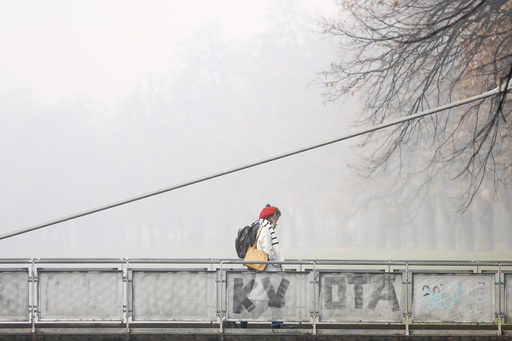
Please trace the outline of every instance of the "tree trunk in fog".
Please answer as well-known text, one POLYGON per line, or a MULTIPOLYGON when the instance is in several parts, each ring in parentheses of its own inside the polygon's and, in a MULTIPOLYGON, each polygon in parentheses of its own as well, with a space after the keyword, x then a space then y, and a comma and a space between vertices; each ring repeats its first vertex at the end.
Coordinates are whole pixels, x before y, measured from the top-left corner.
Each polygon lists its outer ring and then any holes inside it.
POLYGON ((469 252, 474 251, 475 247, 474 243, 473 222, 473 215, 469 212, 464 212, 460 217, 460 219, 457 219, 457 227, 459 231, 459 244, 462 251, 467 251, 469 252))
POLYGON ((504 210, 506 217, 505 215, 504 221, 501 222, 502 225, 504 225, 504 234, 499 236, 501 241, 503 241, 509 249, 511 244, 512 246, 512 228, 510 228, 512 225, 512 196, 507 193, 506 193, 502 196, 503 200, 504 210))
POLYGON ((478 237, 478 241, 476 245, 476 251, 492 251, 494 247, 493 244, 494 236, 493 238, 494 220, 494 211, 487 207, 483 207, 479 209, 481 210, 479 217, 477 221, 478 237))
POLYGON ((436 213, 435 222, 436 226, 438 226, 443 237, 437 242, 443 247, 450 250, 454 250, 457 243, 455 241, 455 233, 456 227, 452 224, 449 223, 453 218, 449 208, 450 208, 449 202, 452 199, 448 197, 443 193, 438 192, 433 198, 435 207, 433 208, 436 213))
POLYGON ((419 241, 418 246, 421 248, 425 248, 429 250, 435 250, 437 246, 436 235, 436 217, 435 212, 432 208, 431 202, 428 200, 426 200, 423 206, 418 215, 417 221, 419 221, 418 229, 418 235, 419 241))

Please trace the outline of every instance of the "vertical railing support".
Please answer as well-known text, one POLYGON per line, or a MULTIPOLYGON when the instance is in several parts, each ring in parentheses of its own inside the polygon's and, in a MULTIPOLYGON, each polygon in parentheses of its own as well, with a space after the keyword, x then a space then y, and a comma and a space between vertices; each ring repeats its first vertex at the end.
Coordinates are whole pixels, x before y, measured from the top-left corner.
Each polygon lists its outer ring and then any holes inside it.
POLYGON ((502 290, 502 285, 504 282, 501 278, 501 263, 498 263, 497 285, 498 287, 498 336, 502 336, 502 328, 501 324, 502 320, 502 298, 501 294, 502 290))
POLYGON ((317 262, 313 261, 313 293, 314 291, 313 298, 313 335, 317 335, 317 320, 319 313, 320 291, 319 279, 319 275, 317 272, 316 263, 317 262))
POLYGON ((129 259, 126 258, 122 266, 123 272, 123 319, 126 325, 125 332, 127 336, 127 339, 129 339, 130 329, 131 307, 130 306, 131 285, 130 287, 131 278, 130 273, 131 275, 130 268, 129 259))
POLYGON ((37 275, 35 269, 35 264, 34 259, 31 258, 29 268, 29 307, 29 313, 31 325, 31 329, 33 340, 36 336, 36 320, 38 307, 36 294, 37 292, 37 275))
MULTIPOLYGON (((223 294, 226 290, 226 285, 223 285, 223 260, 221 260, 220 265, 218 277, 217 290, 216 289, 217 294, 217 298, 216 302, 217 306, 217 313, 219 321, 219 331, 222 338, 223 332, 223 326, 225 311, 224 312, 222 305, 223 307, 222 299, 224 295, 224 297, 228 296, 223 294), (220 297, 219 299, 219 295, 220 293, 220 297)), ((227 306, 227 302, 225 302, 224 305, 227 306)))
MULTIPOLYGON (((406 289, 405 310, 406 328, 405 333, 406 337, 410 335, 409 324, 410 311, 409 308, 410 301, 409 292, 409 287, 410 283, 409 276, 409 265, 407 261, 406 264, 406 279, 405 283, 406 289)), ((402 296, 402 301, 403 299, 403 294, 402 296)))

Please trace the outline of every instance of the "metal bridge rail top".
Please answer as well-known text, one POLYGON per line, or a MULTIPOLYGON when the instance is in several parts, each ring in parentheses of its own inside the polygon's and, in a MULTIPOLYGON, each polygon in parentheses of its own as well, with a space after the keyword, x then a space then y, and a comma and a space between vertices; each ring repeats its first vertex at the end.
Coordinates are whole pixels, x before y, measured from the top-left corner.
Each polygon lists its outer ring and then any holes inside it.
POLYGON ((343 265, 388 266, 392 265, 397 266, 512 266, 512 261, 504 260, 487 260, 483 261, 477 260, 361 260, 339 259, 293 259, 282 261, 245 261, 240 259, 218 258, 113 258, 0 258, 0 264, 22 264, 26 263, 43 264, 116 264, 122 263, 137 264, 224 264, 258 264, 262 263, 271 264, 298 265, 305 265, 309 264, 322 265, 343 265))

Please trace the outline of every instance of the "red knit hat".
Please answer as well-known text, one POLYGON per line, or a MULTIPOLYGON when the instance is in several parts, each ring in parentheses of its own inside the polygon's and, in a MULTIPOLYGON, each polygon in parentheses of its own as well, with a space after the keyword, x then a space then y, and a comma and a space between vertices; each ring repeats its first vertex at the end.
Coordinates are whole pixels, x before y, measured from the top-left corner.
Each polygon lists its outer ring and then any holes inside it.
POLYGON ((275 208, 273 207, 265 207, 260 213, 259 217, 262 219, 266 219, 273 215, 275 212, 275 208))

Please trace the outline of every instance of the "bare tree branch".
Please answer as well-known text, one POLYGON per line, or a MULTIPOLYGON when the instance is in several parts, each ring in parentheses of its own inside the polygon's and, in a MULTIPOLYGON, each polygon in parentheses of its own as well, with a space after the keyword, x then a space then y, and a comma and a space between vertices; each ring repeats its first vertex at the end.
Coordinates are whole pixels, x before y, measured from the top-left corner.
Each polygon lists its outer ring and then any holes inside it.
MULTIPOLYGON (((512 71, 512 0, 496 0, 424 1, 404 0, 394 3, 372 0, 352 0, 339 3, 340 13, 351 18, 344 23, 338 18, 322 20, 323 33, 339 42, 340 60, 332 63, 330 69, 319 74, 326 88, 325 100, 335 102, 356 91, 364 91, 365 109, 360 118, 360 124, 377 124, 398 116, 409 115, 449 102, 464 96, 477 94, 505 84, 510 84, 512 71)), ((467 187, 461 206, 462 211, 468 207, 486 179, 505 184, 512 173, 511 105, 507 101, 508 90, 504 90, 498 96, 451 111, 448 116, 437 115, 405 123, 393 129, 371 157, 368 175, 389 163, 394 155, 402 158, 402 146, 407 145, 409 150, 432 150, 426 168, 420 168, 428 183, 430 177, 439 175, 436 169, 449 164, 455 179, 464 179, 467 187)), ((399 160, 399 173, 404 170, 399 160)), ((368 137, 367 142, 375 138, 375 134, 368 137)))

